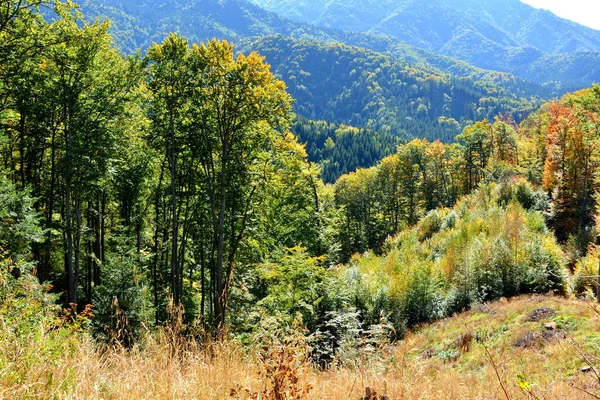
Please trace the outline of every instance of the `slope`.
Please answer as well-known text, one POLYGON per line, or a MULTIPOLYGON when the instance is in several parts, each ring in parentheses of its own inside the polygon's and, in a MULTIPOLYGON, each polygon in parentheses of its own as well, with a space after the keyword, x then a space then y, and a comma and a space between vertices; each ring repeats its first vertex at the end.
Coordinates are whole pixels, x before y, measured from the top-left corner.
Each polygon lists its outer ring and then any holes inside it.
POLYGON ((541 84, 552 84, 564 88, 574 87, 580 88, 600 79, 600 71, 596 66, 584 77, 578 76, 577 71, 554 69, 547 65, 554 65, 567 59, 570 65, 592 59, 597 63, 600 59, 600 32, 558 17, 547 11, 536 9, 517 0, 489 0, 485 1, 465 0, 386 0, 375 2, 371 0, 331 1, 322 2, 314 0, 295 2, 287 0, 253 0, 258 4, 283 16, 331 28, 344 29, 387 35, 426 50, 461 59, 482 68, 509 72, 541 84))
POLYGON ((244 48, 254 50, 265 56, 275 72, 287 83, 289 91, 296 100, 295 109, 297 113, 309 119, 330 121, 392 134, 401 138, 424 137, 431 140, 440 139, 450 142, 464 125, 476 120, 491 118, 501 113, 513 115, 515 119, 520 120, 536 107, 536 103, 525 100, 498 86, 485 84, 466 78, 457 78, 434 71, 400 62, 389 56, 361 48, 339 44, 329 44, 274 35, 245 43, 244 48))
POLYGON ((297 98, 296 111, 305 118, 331 121, 379 131, 391 131, 393 135, 408 138, 415 136, 452 140, 459 128, 452 120, 448 125, 437 121, 442 116, 462 122, 514 111, 522 108, 522 116, 532 109, 531 96, 549 98, 550 92, 530 83, 509 75, 478 69, 461 62, 427 53, 389 38, 323 29, 307 24, 287 20, 242 0, 181 1, 147 0, 134 4, 126 1, 106 0, 96 1, 84 0, 81 10, 90 17, 105 16, 114 19, 114 30, 117 40, 125 51, 147 46, 154 41, 160 41, 170 31, 177 31, 194 41, 201 41, 213 37, 243 42, 243 51, 257 50, 263 54, 288 85, 293 96, 297 98), (369 86, 382 72, 389 81, 377 83, 381 88, 369 86), (335 42, 351 43, 366 48, 326 45, 335 42), (287 36, 263 37, 274 32, 287 36), (447 75, 457 73, 465 78, 451 78, 447 75), (404 79, 395 81, 394 74, 402 74, 404 79), (396 55, 384 55, 367 49, 372 49, 396 55), (434 89, 441 84, 444 88, 434 94, 434 89), (304 60, 302 52, 310 53, 310 57, 304 60), (302 63, 300 70, 309 73, 300 73, 295 66, 302 63), (306 37, 314 40, 294 39, 290 37, 306 37), (349 70, 352 56, 357 58, 349 70), (350 74, 355 68, 360 74, 350 74), (485 99, 483 108, 480 100, 485 99))
POLYGON ((422 385, 415 386, 412 396, 418 398, 444 390, 445 398, 479 398, 485 393, 491 398, 505 398, 501 384, 511 398, 554 398, 567 397, 576 399, 593 398, 580 390, 585 389, 596 395, 600 392, 598 380, 591 371, 589 362, 599 356, 597 343, 599 339, 600 319, 596 311, 585 301, 553 297, 534 296, 530 297, 523 296, 509 301, 504 300, 479 306, 470 311, 428 326, 408 335, 397 354, 418 375, 422 374, 428 376, 422 385))
MULTIPOLYGON (((165 0, 118 1, 114 0, 82 0, 81 7, 83 12, 89 19, 98 17, 111 19, 113 23, 112 31, 122 49, 129 54, 139 48, 145 49, 153 42, 160 42, 170 31, 176 31, 196 42, 215 37, 236 42, 244 38, 277 34, 298 38, 313 39, 329 43, 339 42, 389 54, 401 61, 414 65, 420 65, 448 74, 464 76, 505 87, 522 97, 537 96, 546 98, 563 93, 536 85, 511 75, 482 69, 459 60, 417 48, 389 36, 360 32, 351 32, 319 27, 306 23, 286 19, 244 0, 185 0, 181 1, 165 0)), ((589 82, 585 82, 585 86, 589 86, 589 82)), ((530 75, 535 76, 535 71, 530 75)))

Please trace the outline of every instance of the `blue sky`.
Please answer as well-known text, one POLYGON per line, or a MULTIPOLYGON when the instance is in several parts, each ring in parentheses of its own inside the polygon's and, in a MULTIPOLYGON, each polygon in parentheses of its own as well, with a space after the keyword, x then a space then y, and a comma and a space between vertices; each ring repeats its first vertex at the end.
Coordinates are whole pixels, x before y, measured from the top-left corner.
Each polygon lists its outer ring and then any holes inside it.
POLYGON ((600 0, 520 0, 537 8, 543 8, 551 11, 560 17, 569 19, 581 24, 600 30, 600 0))

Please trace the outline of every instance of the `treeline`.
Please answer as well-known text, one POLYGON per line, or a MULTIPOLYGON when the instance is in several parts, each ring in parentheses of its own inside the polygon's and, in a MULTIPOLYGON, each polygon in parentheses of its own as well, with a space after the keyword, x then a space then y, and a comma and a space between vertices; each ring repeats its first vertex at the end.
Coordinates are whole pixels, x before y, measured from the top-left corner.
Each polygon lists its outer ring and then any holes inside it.
POLYGON ((434 209, 453 206, 459 198, 474 191, 482 182, 497 179, 499 174, 511 172, 501 170, 512 166, 517 159, 517 139, 516 126, 512 122, 497 119, 493 124, 485 120, 465 129, 454 144, 444 144, 438 141, 431 143, 424 139, 416 139, 407 144, 399 146, 396 153, 383 159, 379 165, 369 169, 362 169, 342 177, 335 183, 336 203, 344 209, 345 223, 341 240, 345 260, 355 251, 363 252, 369 249, 379 249, 387 237, 399 231, 404 227, 416 224, 421 218, 434 209))
POLYGON ((110 315, 117 307, 132 325, 142 320, 158 323, 166 321, 168 302, 184 305, 188 320, 196 318, 215 330, 223 329, 237 275, 248 274, 247 268, 278 250, 302 243, 313 256, 326 256, 334 235, 327 232, 328 196, 317 169, 307 161, 305 150, 288 130, 292 119, 291 98, 258 54, 235 57, 232 44, 216 41, 192 46, 183 38, 172 34, 161 44, 155 44, 143 58, 125 58, 114 49, 107 22, 83 23, 70 3, 4 2, 1 9, 0 34, 0 110, 1 158, 3 173, 19 192, 30 193, 45 238, 34 241, 30 258, 41 282, 49 281, 76 313, 86 304, 95 304, 99 328, 111 323, 110 315), (54 18, 48 23, 38 11, 42 7, 51 7, 54 18))
POLYGON ((520 125, 509 119, 496 118, 493 123, 485 120, 465 128, 452 145, 418 139, 400 146, 395 154, 385 158, 375 167, 361 170, 342 176, 335 184, 336 202, 344 211, 345 224, 341 238, 344 260, 354 252, 380 248, 388 236, 407 226, 412 226, 434 209, 453 206, 461 197, 470 193, 482 184, 509 180, 516 176, 523 176, 536 188, 540 202, 547 197, 547 206, 542 210, 561 243, 568 243, 575 256, 585 252, 594 235, 597 209, 597 195, 600 183, 594 173, 598 165, 599 124, 597 118, 600 108, 600 88, 596 85, 591 89, 565 96, 560 102, 547 104, 520 125))

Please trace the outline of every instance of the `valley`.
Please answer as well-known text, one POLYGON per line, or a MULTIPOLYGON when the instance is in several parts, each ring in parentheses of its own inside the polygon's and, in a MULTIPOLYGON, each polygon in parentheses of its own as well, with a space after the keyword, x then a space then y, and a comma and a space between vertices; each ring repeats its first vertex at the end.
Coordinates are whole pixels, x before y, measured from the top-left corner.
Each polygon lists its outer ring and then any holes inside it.
POLYGON ((80 4, 61 0, 0 0, 0 399, 328 399, 599 398, 600 314, 598 306, 600 122, 599 32, 514 0, 351 0, 347 1, 227 0, 82 0, 80 4))

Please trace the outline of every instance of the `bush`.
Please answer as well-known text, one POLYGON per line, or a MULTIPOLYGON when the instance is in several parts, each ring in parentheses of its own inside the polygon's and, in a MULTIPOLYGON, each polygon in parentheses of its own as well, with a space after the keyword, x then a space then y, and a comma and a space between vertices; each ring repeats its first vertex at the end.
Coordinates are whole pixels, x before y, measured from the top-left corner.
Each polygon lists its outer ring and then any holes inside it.
POLYGON ((440 231, 444 225, 444 219, 441 210, 432 210, 419 222, 418 226, 419 240, 423 241, 431 238, 432 236, 440 231))
POLYGON ((309 256, 305 248, 297 247, 288 250, 274 262, 263 263, 259 268, 259 278, 264 282, 266 289, 266 295, 258 301, 257 305, 273 315, 279 315, 291 322, 300 315, 304 323, 310 331, 315 331, 319 316, 319 306, 327 296, 328 281, 332 278, 326 269, 322 266, 319 258, 309 256))
POLYGON ((564 264, 564 256, 561 249, 556 243, 554 238, 546 235, 542 237, 533 237, 526 247, 529 256, 526 262, 526 269, 521 281, 521 293, 534 293, 545 294, 551 292, 558 294, 562 294, 566 293, 566 284, 564 264))
POLYGON ((123 345, 128 346, 133 343, 133 339, 139 337, 139 331, 142 325, 151 326, 154 322, 155 311, 152 304, 150 288, 145 284, 144 273, 142 267, 146 261, 143 254, 138 253, 133 242, 124 236, 115 235, 111 240, 111 252, 106 253, 106 259, 103 265, 103 275, 102 284, 94 288, 94 296, 93 301, 96 317, 94 321, 96 332, 103 340, 116 339, 123 345))
POLYGON ((437 319, 443 317, 443 303, 441 293, 441 286, 439 280, 429 267, 425 267, 415 271, 404 300, 404 311, 408 325, 413 326, 417 324, 437 319))
POLYGON ((356 288, 355 305, 361 311, 364 325, 375 324, 379 315, 384 315, 398 331, 417 324, 430 321, 465 310, 474 304, 527 293, 565 293, 565 264, 562 250, 545 226, 543 213, 535 210, 536 194, 526 181, 511 185, 487 184, 471 195, 465 197, 450 211, 437 210, 430 213, 414 228, 405 230, 388 241, 388 253, 380 257, 370 254, 353 258, 353 268, 346 268, 347 273, 353 271, 352 287, 356 288), (502 199, 509 191, 511 196, 502 199))
POLYGON ((574 274, 575 279, 573 279, 571 289, 574 294, 579 297, 595 297, 596 293, 597 278, 592 277, 598 275, 598 260, 599 254, 595 251, 590 253, 586 256, 578 260, 578 261, 575 267, 574 274))
POLYGON ((12 259, 26 259, 30 253, 30 246, 32 242, 38 242, 42 240, 43 236, 43 232, 40 228, 38 222, 38 217, 34 210, 33 204, 33 200, 27 191, 24 192, 18 191, 14 184, 7 177, 5 171, 0 168, 0 253, 5 251, 5 254, 0 254, 0 256, 8 257, 12 259))

